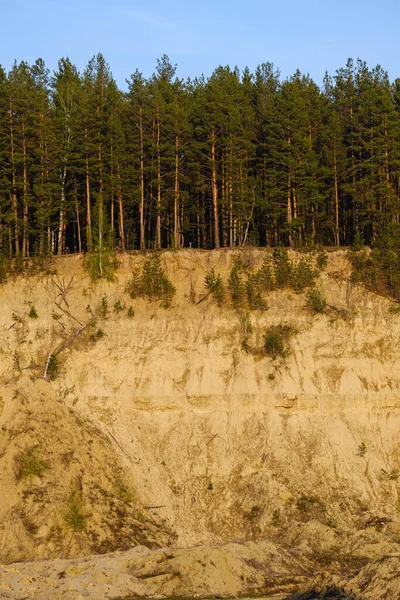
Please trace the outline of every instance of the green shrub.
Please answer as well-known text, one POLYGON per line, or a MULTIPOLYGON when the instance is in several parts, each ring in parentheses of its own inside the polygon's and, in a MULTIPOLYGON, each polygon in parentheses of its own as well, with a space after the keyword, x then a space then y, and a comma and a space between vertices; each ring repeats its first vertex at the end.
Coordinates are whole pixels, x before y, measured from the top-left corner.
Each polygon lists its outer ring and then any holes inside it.
POLYGON ((44 273, 48 275, 55 274, 54 262, 54 258, 51 254, 47 253, 42 253, 31 257, 28 266, 28 272, 32 275, 36 273, 44 273))
POLYGON ((134 310, 132 306, 130 306, 127 312, 128 319, 129 318, 133 318, 135 314, 134 310))
POLYGON ((10 265, 9 261, 6 256, 2 253, 0 253, 0 284, 5 283, 7 280, 10 269, 10 265))
POLYGON ((277 509, 273 512, 271 523, 271 525, 275 527, 279 527, 280 523, 280 511, 281 510, 277 509))
POLYGON ((275 283, 278 288, 289 286, 291 285, 292 276, 293 270, 293 266, 292 262, 289 257, 287 248, 283 247, 279 247, 274 250, 273 256, 274 266, 275 283))
POLYGON ((41 477, 49 467, 49 463, 40 456, 39 446, 35 445, 28 449, 24 452, 19 454, 15 457, 16 473, 17 480, 22 480, 34 476, 41 477))
POLYGON ((35 307, 32 305, 28 314, 29 317, 33 319, 37 319, 38 318, 38 314, 35 307))
POLYGON ((93 282, 100 279, 104 279, 111 281, 115 280, 115 274, 118 268, 118 261, 114 251, 106 250, 100 251, 95 251, 88 254, 84 262, 84 268, 88 273, 93 282))
POLYGON ((268 292, 272 291, 275 287, 274 262, 272 257, 268 255, 264 260, 262 265, 259 271, 259 275, 260 281, 263 291, 268 292))
POLYGON ((287 325, 270 326, 264 336, 264 348, 267 354, 274 359, 279 357, 284 358, 290 354, 290 350, 288 343, 290 338, 293 333, 293 329, 287 325))
POLYGON ((251 310, 263 310, 266 308, 266 304, 264 300, 262 295, 264 287, 263 284, 263 280, 260 271, 249 274, 247 279, 246 286, 247 299, 248 305, 251 310))
POLYGON ((134 492, 130 488, 122 477, 117 477, 115 481, 114 488, 116 497, 123 502, 129 504, 134 500, 135 496, 134 492))
POLYGON ((132 278, 128 282, 126 290, 132 298, 143 297, 150 301, 161 300, 161 306, 166 308, 170 306, 172 299, 177 290, 169 280, 161 264, 161 259, 159 254, 154 254, 146 259, 141 269, 137 268, 133 270, 132 278))
POLYGON ((356 231, 354 238, 352 247, 352 251, 357 252, 362 249, 363 245, 363 243, 361 235, 359 231, 356 231))
POLYGON ((114 307, 113 308, 115 313, 119 314, 119 313, 125 309, 125 305, 123 305, 119 299, 114 303, 114 307))
POLYGON ((225 300, 225 289, 223 284, 222 279, 220 274, 215 274, 214 268, 210 269, 206 275, 204 284, 206 289, 211 292, 213 296, 219 307, 221 307, 225 300))
POLYGON ((292 265, 291 285, 295 291, 300 292, 314 285, 315 280, 318 275, 318 271, 313 269, 311 261, 309 257, 302 257, 296 265, 292 265))
POLYGON ((105 334, 104 333, 104 332, 100 327, 95 333, 90 335, 89 337, 90 341, 95 342, 103 338, 105 334))
POLYGON ((68 502, 66 510, 64 513, 64 520, 71 529, 75 531, 80 531, 84 530, 86 526, 87 516, 83 509, 83 500, 81 491, 73 491, 70 496, 68 502))
POLYGON ((17 253, 14 259, 13 270, 14 273, 18 275, 18 274, 22 274, 25 270, 25 264, 24 259, 21 252, 17 253))
POLYGON ((311 311, 315 313, 321 313, 325 310, 327 303, 326 299, 323 295, 322 291, 316 288, 312 288, 307 292, 306 301, 306 307, 311 311))
POLYGON ((127 284, 126 290, 129 294, 132 299, 144 296, 142 285, 142 273, 141 268, 137 266, 133 268, 132 275, 127 284))
POLYGON ((109 314, 109 309, 108 298, 105 294, 102 298, 100 303, 97 308, 97 313, 101 318, 105 320, 108 318, 109 314))
POLYGON ((313 496, 301 496, 297 502, 296 501, 296 505, 297 509, 303 512, 308 512, 312 506, 316 504, 320 504, 320 500, 317 497, 313 496))
POLYGON ((142 271, 142 286, 144 295, 150 300, 156 299, 160 299, 164 301, 168 304, 177 290, 175 288, 169 280, 161 264, 161 260, 160 255, 156 254, 145 261, 142 271))
POLYGON ((324 271, 327 266, 328 260, 328 256, 326 252, 322 250, 317 255, 316 261, 316 265, 317 269, 321 272, 324 271))
POLYGON ((237 258, 232 268, 228 281, 228 286, 230 291, 232 304, 236 309, 242 307, 245 302, 246 298, 246 287, 242 279, 243 264, 240 258, 237 258))
POLYGON ((59 362, 56 356, 55 355, 51 355, 48 363, 47 370, 47 379, 49 380, 53 380, 57 378, 59 374, 59 362))
POLYGON ((400 224, 395 223, 381 227, 374 241, 373 247, 369 255, 366 249, 358 249, 358 246, 353 247, 348 256, 352 266, 351 280, 362 284, 373 292, 392 297, 398 302, 400 301, 400 224))
POLYGON ((13 365, 14 369, 20 372, 21 372, 21 358, 20 354, 16 349, 13 354, 13 365))
POLYGON ((367 452, 367 448, 365 443, 363 441, 358 447, 357 456, 361 457, 365 456, 366 452, 367 452))

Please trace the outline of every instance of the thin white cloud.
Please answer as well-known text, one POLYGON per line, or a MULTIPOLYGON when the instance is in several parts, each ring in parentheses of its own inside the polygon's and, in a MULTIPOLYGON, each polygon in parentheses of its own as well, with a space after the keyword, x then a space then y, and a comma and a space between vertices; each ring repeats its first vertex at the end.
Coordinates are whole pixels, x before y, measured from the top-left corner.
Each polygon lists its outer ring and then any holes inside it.
POLYGON ((167 19, 162 16, 134 9, 125 9, 124 12, 125 15, 130 17, 137 21, 143 22, 158 27, 166 29, 172 27, 173 23, 167 19))

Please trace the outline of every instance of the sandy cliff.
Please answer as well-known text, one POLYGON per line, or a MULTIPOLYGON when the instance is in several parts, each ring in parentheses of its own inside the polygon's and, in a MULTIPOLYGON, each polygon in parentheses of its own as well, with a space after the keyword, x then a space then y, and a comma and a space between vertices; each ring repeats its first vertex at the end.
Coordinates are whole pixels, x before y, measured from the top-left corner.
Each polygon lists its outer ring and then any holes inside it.
MULTIPOLYGON (((163 254, 162 262, 178 291, 169 309, 143 300, 131 300, 125 289, 134 265, 143 260, 139 255, 122 257, 116 282, 92 284, 83 269, 80 256, 57 259, 54 274, 14 279, 0 288, 0 370, 1 374, 0 431, 0 560, 6 562, 50 558, 65 559, 132 548, 124 584, 109 589, 108 594, 233 594, 268 591, 282 598, 321 569, 343 579, 385 554, 398 565, 400 548, 399 494, 400 476, 400 315, 390 310, 391 302, 349 283, 349 266, 344 252, 332 253, 318 283, 331 305, 323 314, 315 315, 305 308, 305 296, 289 290, 273 291, 266 298, 268 309, 260 311, 233 310, 228 304, 220 309, 210 297, 203 301, 205 273, 212 267, 226 280, 237 254, 233 251, 205 252, 189 250, 163 254), (273 359, 262 352, 264 331, 271 325, 291 326, 290 353, 284 358, 273 359), (140 572, 143 556, 147 565, 157 548, 172 548, 164 572, 140 572), (59 375, 49 382, 40 379, 48 354, 64 345, 66 349, 59 354, 59 375), (21 476, 21 462, 30 451, 47 464, 40 476, 21 476), (224 568, 208 566, 211 552, 227 563, 227 585, 217 578, 224 568), (94 312, 97 324, 84 330, 69 346, 69 341, 94 312), (79 528, 67 521, 72 510, 84 515, 79 528), (252 569, 242 573, 234 560, 252 569), (197 553, 181 550, 201 544, 197 553), (28 316, 33 305, 39 318, 28 316), (68 288, 64 300, 59 289, 68 288), (131 305, 135 316, 126 314, 131 305)), ((266 252, 246 249, 244 257, 253 267, 259 266, 266 252)), ((351 585, 362 598, 371 598, 361 572, 351 585)), ((127 560, 110 554, 110 561, 127 560)))

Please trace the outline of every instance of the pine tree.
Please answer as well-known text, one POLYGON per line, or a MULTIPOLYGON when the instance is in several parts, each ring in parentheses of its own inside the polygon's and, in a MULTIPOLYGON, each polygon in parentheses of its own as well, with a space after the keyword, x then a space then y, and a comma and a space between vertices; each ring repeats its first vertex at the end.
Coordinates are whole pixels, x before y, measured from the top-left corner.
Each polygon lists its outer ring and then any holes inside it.
POLYGON ((76 242, 72 245, 81 253, 83 249, 83 243, 81 227, 81 213, 78 198, 78 182, 84 169, 84 161, 80 151, 83 143, 83 137, 80 122, 80 118, 82 102, 82 87, 78 71, 68 58, 62 58, 58 64, 58 70, 54 74, 52 82, 52 94, 54 106, 54 116, 57 144, 57 164, 56 168, 59 181, 58 205, 59 211, 58 248, 58 254, 62 254, 65 250, 65 234, 68 217, 75 221, 75 229, 73 237, 76 242))
POLYGON ((145 170, 149 166, 145 164, 146 149, 149 147, 149 133, 151 120, 150 111, 150 99, 148 85, 142 74, 136 70, 128 82, 129 90, 127 97, 128 103, 126 116, 127 120, 127 145, 130 157, 131 166, 129 170, 129 177, 131 185, 134 191, 134 196, 137 200, 139 217, 139 248, 143 251, 146 247, 146 239, 145 228, 146 224, 145 181, 145 170))

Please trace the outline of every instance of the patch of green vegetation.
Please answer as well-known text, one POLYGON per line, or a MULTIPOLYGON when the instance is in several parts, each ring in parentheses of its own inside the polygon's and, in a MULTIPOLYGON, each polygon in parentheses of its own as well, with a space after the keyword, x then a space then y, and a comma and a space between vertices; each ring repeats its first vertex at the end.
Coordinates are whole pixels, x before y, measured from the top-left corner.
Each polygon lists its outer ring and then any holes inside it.
POLYGON ((275 527, 279 527, 280 523, 280 510, 278 509, 276 509, 273 513, 271 521, 271 525, 275 527))
POLYGON ((17 275, 24 273, 25 269, 25 264, 23 256, 21 252, 18 252, 15 257, 14 260, 12 267, 13 273, 17 275))
POLYGON ((0 284, 4 283, 7 281, 8 275, 10 271, 10 261, 9 261, 4 253, 0 253, 0 284))
POLYGON ((264 283, 263 274, 259 271, 254 273, 250 273, 247 278, 246 285, 247 302, 250 310, 266 310, 266 303, 263 297, 264 287, 264 283))
POLYGON ((59 362, 56 356, 55 355, 51 355, 48 363, 47 370, 47 378, 48 380, 52 380, 56 379, 59 375, 60 367, 59 362))
POLYGON ((129 306, 127 313, 128 318, 132 319, 133 318, 135 314, 134 310, 132 306, 129 306))
POLYGON ((170 281, 161 264, 161 256, 157 253, 147 257, 141 269, 135 267, 131 278, 128 282, 126 290, 132 298, 143 297, 150 301, 159 300, 161 301, 160 305, 165 308, 169 307, 176 292, 176 289, 170 281))
POLYGON ((317 254, 316 261, 316 265, 317 269, 321 272, 325 270, 327 266, 328 260, 328 256, 326 252, 322 250, 317 254))
POLYGON ((279 325, 275 326, 272 326, 268 328, 264 336, 264 349, 266 353, 274 359, 279 357, 284 358, 290 355, 289 341, 294 332, 293 328, 288 325, 279 325))
POLYGON ((38 314, 34 305, 32 305, 28 314, 29 317, 33 319, 38 319, 38 314))
POLYGON ((273 254, 274 270, 275 283, 276 287, 280 288, 285 287, 289 287, 291 283, 293 270, 293 265, 291 260, 290 260, 287 248, 283 247, 279 247, 274 250, 273 254))
POLYGON ((14 369, 20 372, 21 372, 21 359, 20 354, 16 349, 13 354, 13 365, 14 369))
POLYGON ((125 310, 125 305, 123 305, 119 299, 117 299, 113 306, 114 312, 118 314, 124 310, 125 310))
POLYGON ((32 256, 27 264, 27 270, 29 275, 34 275, 40 273, 44 273, 48 275, 55 274, 54 261, 54 257, 48 252, 43 252, 32 256))
POLYGON ((116 497, 123 502, 128 504, 134 501, 135 495, 128 485, 122 477, 117 477, 114 484, 114 489, 116 497))
POLYGON ((390 223, 382 226, 375 239, 372 249, 370 253, 359 244, 354 245, 348 256, 352 266, 352 271, 351 278, 353 282, 360 283, 372 291, 376 293, 394 298, 396 302, 400 302, 400 227, 398 223, 390 223))
POLYGON ((318 271, 313 268, 310 257, 302 257, 297 264, 292 264, 291 270, 290 283, 291 287, 297 292, 301 292, 308 288, 313 286, 318 275, 318 271))
POLYGON ((259 271, 259 276, 261 285, 264 292, 269 292, 276 288, 275 284, 274 263, 273 257, 269 255, 265 258, 259 271))
MULTIPOLYGON (((244 308, 251 310, 264 310, 268 307, 264 296, 275 289, 287 287, 299 293, 314 286, 320 272, 319 268, 313 268, 312 256, 302 256, 298 262, 293 262, 289 256, 288 249, 283 247, 277 247, 271 255, 266 256, 261 266, 258 270, 254 268, 254 261, 245 261, 239 256, 234 262, 227 282, 232 306, 237 310, 244 308)), ((225 292, 221 276, 212 269, 207 272, 205 286, 214 296, 220 307, 225 299, 225 292)), ((319 255, 319 264, 322 269, 328 257, 324 255, 319 255)))
POLYGON ((301 496, 297 502, 296 503, 296 508, 302 512, 308 512, 312 506, 316 504, 320 504, 320 500, 317 497, 313 496, 301 496))
POLYGON ((230 275, 228 281, 228 287, 230 291, 232 306, 237 309, 243 306, 246 298, 246 286, 243 280, 244 265, 240 258, 237 258, 231 270, 230 275))
POLYGON ((204 284, 206 289, 211 292, 218 306, 220 307, 224 304, 225 300, 225 289, 222 280, 221 275, 215 273, 214 268, 210 269, 206 275, 204 284))
POLYGON ((327 305, 327 302, 321 290, 315 287, 314 287, 307 291, 306 300, 306 307, 312 312, 316 314, 324 312, 327 305))
POLYGON ((95 342, 103 338, 105 334, 104 333, 103 329, 99 328, 98 327, 97 331, 89 336, 89 340, 93 342, 95 342))
POLYGON ((394 303, 396 304, 391 304, 388 310, 390 314, 399 314, 400 312, 400 304, 394 303))
POLYGON ((84 262, 84 268, 88 273, 92 281, 96 281, 100 279, 105 279, 108 281, 114 281, 116 276, 116 272, 118 268, 118 261, 115 252, 110 250, 105 250, 101 251, 95 251, 88 254, 84 262))
POLYGON ((366 445, 363 440, 359 446, 358 447, 357 456, 362 457, 364 457, 367 451, 367 449, 366 445))
POLYGON ((41 477, 49 467, 49 463, 41 456, 39 446, 36 445, 29 448, 15 457, 15 466, 16 478, 19 480, 23 480, 34 476, 41 477))
POLYGON ((109 315, 109 309, 108 296, 104 295, 101 300, 96 310, 96 313, 104 320, 108 319, 109 315))
POLYGON ((326 520, 325 525, 333 529, 336 529, 337 527, 337 523, 335 519, 331 517, 330 517, 326 520))
POLYGON ((76 532, 81 531, 85 529, 88 515, 84 512, 83 503, 83 497, 81 491, 75 490, 71 494, 68 500, 67 506, 63 516, 65 522, 69 528, 76 532))

